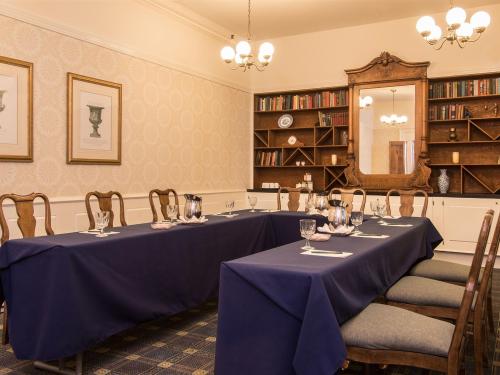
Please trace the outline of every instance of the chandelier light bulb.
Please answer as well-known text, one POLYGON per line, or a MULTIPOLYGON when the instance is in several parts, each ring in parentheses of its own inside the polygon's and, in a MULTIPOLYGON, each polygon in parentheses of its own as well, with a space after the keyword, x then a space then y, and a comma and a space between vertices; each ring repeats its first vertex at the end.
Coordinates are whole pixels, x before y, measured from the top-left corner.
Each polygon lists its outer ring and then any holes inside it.
POLYGON ((432 28, 435 24, 435 22, 433 18, 429 16, 422 16, 417 22, 416 27, 418 32, 423 36, 428 36, 431 32, 432 28))
POLYGON ((380 118, 380 121, 383 123, 388 123, 390 122, 390 118, 388 116, 384 115, 383 114, 380 118))
POLYGON ((482 33, 489 25, 491 21, 491 17, 490 16, 487 12, 483 11, 478 11, 471 16, 470 22, 474 30, 478 33, 482 33))
POLYGON ((406 123, 408 121, 408 117, 405 115, 403 115, 399 117, 400 121, 400 123, 406 123))
POLYGON ((260 62, 265 65, 268 65, 272 60, 273 55, 264 55, 260 53, 259 52, 258 58, 259 62, 260 62))
POLYGON ((430 33, 426 38, 425 36, 425 40, 432 44, 434 44, 441 39, 442 35, 442 31, 441 28, 437 25, 433 25, 433 26, 431 29, 430 33))
POLYGON ((235 52, 233 48, 230 46, 226 46, 224 47, 223 47, 220 53, 221 58, 227 63, 229 63, 233 60, 235 56, 235 52))
POLYGON ((465 21, 466 19, 466 13, 464 9, 460 7, 453 7, 447 12, 446 17, 446 21, 450 28, 455 29, 459 28, 465 21))
POLYGON ((271 57, 274 53, 274 46, 269 42, 265 42, 261 44, 259 48, 259 55, 261 55, 265 57, 267 56, 271 57))
POLYGON ((239 54, 237 53, 235 56, 234 60, 236 64, 238 64, 240 66, 244 66, 248 60, 248 58, 247 57, 243 57, 239 54))
POLYGON ((251 54, 251 46, 248 41, 243 40, 243 41, 238 42, 236 46, 236 53, 242 57, 244 58, 245 57, 251 54))
POLYGON ((464 22, 456 31, 457 36, 460 41, 467 41, 473 34, 473 28, 471 24, 467 22, 464 22))

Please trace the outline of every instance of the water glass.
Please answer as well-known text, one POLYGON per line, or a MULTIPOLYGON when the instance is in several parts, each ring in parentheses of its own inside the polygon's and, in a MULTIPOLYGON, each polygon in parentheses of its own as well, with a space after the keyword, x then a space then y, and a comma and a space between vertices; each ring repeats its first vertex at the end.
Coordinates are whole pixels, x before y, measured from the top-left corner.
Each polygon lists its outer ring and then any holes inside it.
POLYGON ((375 201, 371 201, 370 204, 370 208, 372 212, 372 218, 376 218, 377 216, 378 209, 379 203, 378 199, 375 201))
POLYGON ((96 226, 99 231, 99 234, 97 234, 97 237, 106 237, 109 235, 105 233, 104 232, 104 228, 108 226, 110 216, 110 212, 108 211, 97 211, 95 217, 96 215, 96 226))
POLYGON ((228 214, 231 215, 232 215, 232 211, 234 207, 235 202, 233 201, 235 200, 227 200, 225 203, 227 211, 228 209, 228 214))
POLYGON ((301 237, 305 238, 306 240, 305 246, 301 249, 308 250, 312 250, 315 248, 310 245, 310 239, 316 232, 316 220, 312 219, 301 219, 300 222, 300 229, 301 237))
POLYGON ((377 216, 380 217, 379 223, 385 223, 384 218, 384 217, 386 214, 386 205, 382 203, 381 202, 378 206, 377 212, 377 216))
POLYGON ((364 216, 362 211, 352 211, 351 214, 351 221, 355 228, 354 234, 355 233, 361 233, 361 231, 359 231, 358 226, 362 224, 363 222, 363 216, 364 216))
POLYGON ((179 206, 175 204, 171 205, 167 205, 167 217, 171 220, 169 221, 173 223, 178 217, 179 213, 179 206))
POLYGON ((251 206, 251 211, 249 212, 255 212, 255 207, 257 203, 257 197, 255 196, 249 196, 248 198, 250 206, 251 206))

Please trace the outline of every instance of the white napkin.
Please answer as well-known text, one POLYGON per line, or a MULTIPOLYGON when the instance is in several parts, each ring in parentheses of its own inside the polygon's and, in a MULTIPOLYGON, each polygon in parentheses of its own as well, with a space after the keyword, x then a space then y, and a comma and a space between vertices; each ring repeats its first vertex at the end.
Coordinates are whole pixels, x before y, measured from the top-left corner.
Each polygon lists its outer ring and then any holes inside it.
POLYGON ((413 227, 413 224, 392 224, 384 222, 379 222, 379 224, 383 226, 398 227, 413 227))
MULTIPOLYGON (((78 233, 85 234, 91 234, 96 235, 100 233, 99 231, 93 230, 89 230, 87 231, 83 231, 78 233)), ((105 230, 104 234, 110 235, 115 234, 119 234, 120 232, 113 231, 107 232, 105 230)))
POLYGON ((326 233, 316 233, 309 239, 312 241, 328 241, 331 237, 331 235, 326 233))
POLYGON ((222 216, 228 218, 230 218, 238 216, 240 214, 230 214, 218 213, 213 215, 214 216, 222 216))
POLYGON ((350 234, 354 230, 354 226, 339 226, 332 231, 332 230, 329 225, 330 224, 325 223, 322 227, 317 228, 319 232, 333 234, 350 234))
POLYGON ((157 223, 152 223, 151 226, 152 229, 170 229, 171 227, 175 226, 175 224, 167 222, 155 222, 157 223))
POLYGON ((366 238, 370 238, 381 239, 388 238, 391 236, 383 234, 379 235, 374 235, 359 233, 355 233, 350 236, 352 237, 366 238))
POLYGON ((182 215, 179 219, 180 223, 185 224, 201 224, 208 221, 209 220, 204 217, 206 216, 203 216, 199 218, 197 218, 194 216, 189 219, 188 219, 183 216, 182 215))
POLYGON ((273 212, 277 212, 280 210, 274 209, 264 209, 266 210, 261 210, 261 212, 269 212, 269 213, 273 212))
MULTIPOLYGON (((299 254, 305 255, 309 255, 325 257, 341 258, 345 258, 350 256, 353 254, 349 252, 343 252, 340 254, 331 253, 326 251, 324 252, 318 251, 320 252, 311 252, 311 250, 309 250, 302 252, 299 254)), ((314 250, 312 250, 312 251, 316 251, 314 250)))
POLYGON ((382 217, 384 219, 398 219, 402 217, 403 216, 391 216, 387 215, 382 217))

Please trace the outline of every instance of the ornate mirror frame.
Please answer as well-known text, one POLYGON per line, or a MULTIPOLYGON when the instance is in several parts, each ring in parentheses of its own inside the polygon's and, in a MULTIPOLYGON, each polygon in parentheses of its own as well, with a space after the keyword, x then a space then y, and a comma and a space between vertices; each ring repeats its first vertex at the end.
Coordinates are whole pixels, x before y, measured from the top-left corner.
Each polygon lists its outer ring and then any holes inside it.
POLYGON ((407 62, 387 52, 383 52, 380 56, 374 59, 368 64, 361 68, 345 70, 348 76, 350 108, 348 149, 347 154, 347 166, 344 171, 347 181, 347 185, 351 187, 360 187, 369 191, 386 191, 392 189, 409 189, 417 188, 432 192, 429 182, 431 171, 428 165, 427 145, 428 139, 427 114, 427 95, 428 91, 427 74, 428 62, 407 62), (361 89, 378 87, 393 86, 399 85, 415 85, 415 150, 418 155, 413 173, 405 175, 397 174, 365 174, 360 171, 358 160, 359 156, 359 93, 361 89))

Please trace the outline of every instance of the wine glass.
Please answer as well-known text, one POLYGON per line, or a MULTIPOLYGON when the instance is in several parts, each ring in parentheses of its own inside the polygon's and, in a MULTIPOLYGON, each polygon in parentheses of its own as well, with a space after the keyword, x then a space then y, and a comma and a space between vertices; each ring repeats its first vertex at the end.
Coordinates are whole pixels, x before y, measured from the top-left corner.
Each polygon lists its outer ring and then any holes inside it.
POLYGON ((378 223, 383 224, 385 224, 384 216, 386 215, 386 205, 382 203, 381 202, 378 206, 377 212, 377 216, 379 216, 381 220, 380 219, 378 223))
POLYGON ((179 209, 178 205, 174 204, 172 205, 167 205, 167 216, 169 219, 172 224, 178 217, 179 209))
POLYGON ((104 232, 104 228, 108 225, 110 216, 110 212, 108 211, 97 211, 96 214, 96 226, 99 231, 99 232, 96 237, 106 237, 109 235, 105 233, 104 232))
POLYGON ((301 249, 308 250, 312 250, 315 248, 310 245, 310 239, 316 232, 316 220, 312 219, 301 219, 300 222, 300 232, 302 237, 306 239, 306 241, 305 246, 301 249))
POLYGON ((255 196, 249 196, 248 198, 250 206, 251 206, 251 211, 249 212, 255 212, 255 207, 257 203, 257 197, 255 196))
POLYGON ((357 227, 363 223, 363 216, 364 216, 362 211, 352 211, 351 214, 351 221, 355 228, 354 233, 361 233, 361 231, 357 227))
POLYGON ((377 214, 379 202, 378 199, 376 201, 374 200, 370 202, 370 208, 372 212, 372 218, 377 218, 377 214))
POLYGON ((234 208, 234 204, 235 204, 234 200, 228 200, 225 202, 226 208, 228 211, 229 216, 233 215, 232 214, 232 209, 234 208))

